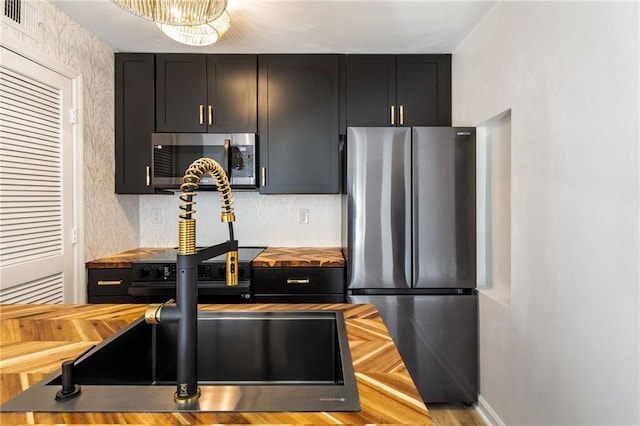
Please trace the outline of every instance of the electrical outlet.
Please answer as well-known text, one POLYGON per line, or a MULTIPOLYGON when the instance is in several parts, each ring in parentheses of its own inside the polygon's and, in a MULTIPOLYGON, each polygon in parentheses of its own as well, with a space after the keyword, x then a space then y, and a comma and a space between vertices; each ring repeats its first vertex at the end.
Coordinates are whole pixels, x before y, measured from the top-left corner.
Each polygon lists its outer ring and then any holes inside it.
POLYGON ((299 208, 299 224, 309 224, 309 209, 305 208, 301 208, 300 210, 299 208))
POLYGON ((158 208, 152 208, 151 214, 152 218, 152 223, 155 224, 162 224, 162 209, 158 208))

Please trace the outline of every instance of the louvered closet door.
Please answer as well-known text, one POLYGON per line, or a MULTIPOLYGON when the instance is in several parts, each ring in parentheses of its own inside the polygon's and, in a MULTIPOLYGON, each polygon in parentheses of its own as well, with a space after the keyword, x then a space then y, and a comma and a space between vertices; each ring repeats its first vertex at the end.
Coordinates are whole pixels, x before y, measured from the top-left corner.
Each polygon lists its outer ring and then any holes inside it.
POLYGON ((72 81, 2 47, 0 61, 0 303, 64 303, 73 302, 73 200, 72 172, 73 168, 72 127, 67 117, 72 107, 72 81))

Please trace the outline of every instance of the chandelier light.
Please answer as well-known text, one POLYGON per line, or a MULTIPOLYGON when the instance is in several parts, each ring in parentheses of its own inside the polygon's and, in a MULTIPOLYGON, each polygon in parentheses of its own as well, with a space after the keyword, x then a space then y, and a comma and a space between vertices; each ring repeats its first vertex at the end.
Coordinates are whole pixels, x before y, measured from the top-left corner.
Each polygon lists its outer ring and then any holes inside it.
POLYGON ((114 4, 133 14, 158 23, 177 26, 184 25, 195 26, 210 23, 220 17, 225 11, 227 4, 227 0, 112 0, 114 4))
POLYGON ((227 11, 223 11, 222 15, 213 21, 199 25, 173 25, 157 23, 158 27, 170 38, 178 42, 194 46, 205 46, 213 44, 229 29, 231 22, 231 17, 227 11))

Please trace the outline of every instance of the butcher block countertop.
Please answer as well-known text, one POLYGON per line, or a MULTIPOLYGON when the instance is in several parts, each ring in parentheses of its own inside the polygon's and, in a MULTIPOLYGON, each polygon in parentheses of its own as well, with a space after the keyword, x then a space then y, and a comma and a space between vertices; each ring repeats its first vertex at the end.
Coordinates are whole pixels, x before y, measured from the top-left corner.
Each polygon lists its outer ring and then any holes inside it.
MULTIPOLYGON (((325 304, 243 304, 239 305, 200 305, 200 310, 225 311, 268 310, 343 310, 361 405, 361 412, 304 412, 184 413, 0 413, 0 424, 129 424, 187 423, 226 424, 434 424, 379 314, 374 305, 325 304)), ((0 404, 4 402, 59 368, 62 361, 74 358, 93 345, 116 332, 143 314, 147 305, 0 305, 0 404)))
POLYGON ((130 268, 133 261, 134 262, 143 259, 169 249, 170 248, 138 248, 130 250, 112 255, 92 260, 85 263, 85 267, 89 269, 126 268, 130 268))
MULTIPOLYGON (((252 267, 344 267, 345 260, 339 247, 268 247, 260 255, 256 257, 252 263, 252 267)), ((85 265, 87 269, 125 268, 130 268, 132 262, 138 261, 166 250, 170 250, 170 248, 138 248, 111 255, 89 261, 85 265)))
POLYGON ((252 264, 253 267, 343 267, 345 263, 344 258, 340 249, 335 247, 269 247, 255 258, 252 264))

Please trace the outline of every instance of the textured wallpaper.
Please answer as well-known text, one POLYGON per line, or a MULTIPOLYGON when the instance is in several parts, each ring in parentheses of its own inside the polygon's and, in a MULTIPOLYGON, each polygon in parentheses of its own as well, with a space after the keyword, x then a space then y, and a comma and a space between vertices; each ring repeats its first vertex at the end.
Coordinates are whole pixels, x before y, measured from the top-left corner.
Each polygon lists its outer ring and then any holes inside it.
MULTIPOLYGON (((177 196, 159 195, 119 195, 114 193, 115 154, 114 149, 114 70, 113 49, 47 2, 38 2, 42 12, 43 36, 41 41, 28 37, 3 23, 1 36, 13 38, 32 55, 40 55, 71 68, 82 75, 82 107, 84 155, 84 228, 79 235, 85 242, 84 259, 89 260, 137 247, 160 247, 177 245, 177 221, 178 203, 177 196)), ((340 246, 340 197, 336 195, 260 195, 255 192, 237 192, 235 196, 236 216, 235 233, 241 245, 302 246, 340 246), (309 209, 309 224, 299 224, 298 215, 300 209, 309 209)), ((220 210, 215 192, 198 195, 198 244, 214 243, 227 238, 226 227, 220 223, 220 210)))
POLYGON ((89 260, 139 246, 139 207, 138 196, 122 196, 114 194, 114 75, 113 50, 89 32, 47 2, 38 2, 39 9, 42 13, 42 40, 34 39, 15 30, 12 26, 2 23, 2 37, 9 37, 26 51, 27 56, 40 56, 69 67, 82 75, 82 131, 84 147, 84 229, 80 230, 79 237, 85 240, 84 259, 89 260))

